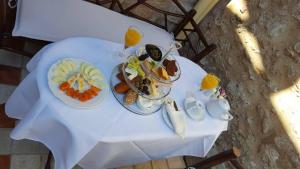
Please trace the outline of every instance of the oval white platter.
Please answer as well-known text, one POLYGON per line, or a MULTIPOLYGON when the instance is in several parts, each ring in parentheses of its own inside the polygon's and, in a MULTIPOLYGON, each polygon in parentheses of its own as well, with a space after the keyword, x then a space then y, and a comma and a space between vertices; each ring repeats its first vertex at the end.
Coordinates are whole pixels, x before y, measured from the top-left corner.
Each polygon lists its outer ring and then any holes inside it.
POLYGON ((108 94, 109 91, 108 84, 105 78, 101 72, 99 68, 88 62, 82 59, 74 58, 64 58, 55 62, 50 68, 48 72, 48 85, 50 89, 50 90, 53 94, 55 96, 63 102, 68 105, 74 108, 77 108, 90 109, 94 108, 100 104, 108 94), (80 64, 84 62, 94 67, 99 70, 103 80, 100 82, 103 83, 103 88, 102 86, 101 90, 98 95, 93 98, 92 99, 85 102, 82 102, 76 99, 74 99, 68 96, 62 91, 59 89, 59 85, 52 80, 52 78, 54 75, 54 70, 59 63, 64 60, 71 60, 75 62, 79 70, 79 68, 80 64))

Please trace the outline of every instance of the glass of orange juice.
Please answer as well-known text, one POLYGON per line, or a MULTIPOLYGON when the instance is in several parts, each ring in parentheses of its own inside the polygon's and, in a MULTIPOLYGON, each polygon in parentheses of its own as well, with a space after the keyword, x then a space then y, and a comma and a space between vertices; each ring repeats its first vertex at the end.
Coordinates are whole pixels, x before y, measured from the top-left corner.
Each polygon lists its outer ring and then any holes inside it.
POLYGON ((203 79, 201 83, 200 90, 203 91, 204 95, 211 97, 216 92, 220 82, 220 79, 216 76, 214 74, 210 74, 210 73, 206 75, 203 79))
POLYGON ((219 86, 220 79, 218 77, 213 74, 210 73, 206 75, 203 79, 201 83, 200 89, 203 90, 210 90, 215 88, 219 86))
POLYGON ((121 56, 126 56, 125 50, 128 48, 136 45, 139 44, 143 36, 143 34, 138 28, 134 26, 130 26, 127 30, 125 34, 124 40, 125 40, 124 48, 122 54, 121 52, 121 56))

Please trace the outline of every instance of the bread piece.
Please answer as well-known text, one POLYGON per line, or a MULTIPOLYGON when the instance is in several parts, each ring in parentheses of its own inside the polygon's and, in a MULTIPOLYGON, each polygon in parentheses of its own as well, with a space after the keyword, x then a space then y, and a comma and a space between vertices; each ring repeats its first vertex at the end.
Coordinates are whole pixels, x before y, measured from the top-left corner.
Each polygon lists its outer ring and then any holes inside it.
POLYGON ((167 72, 163 67, 159 67, 158 70, 158 72, 159 76, 165 80, 170 80, 170 77, 167 72))
POLYGON ((124 99, 124 103, 127 105, 131 105, 131 104, 135 103, 138 97, 138 93, 137 93, 130 89, 126 94, 124 99))
POLYGON ((140 82, 141 81, 141 77, 139 76, 138 76, 133 79, 129 81, 133 84, 136 84, 140 82))
POLYGON ((166 72, 167 70, 168 75, 172 76, 176 75, 175 74, 178 70, 178 69, 176 65, 176 61, 174 60, 167 60, 167 59, 163 61, 163 64, 166 68, 166 72))
POLYGON ((151 80, 151 82, 150 87, 152 92, 151 92, 153 96, 158 96, 158 91, 157 87, 158 85, 156 81, 155 80, 151 80))
POLYGON ((159 72, 159 68, 153 68, 152 71, 155 75, 160 76, 159 72))
POLYGON ((114 88, 117 93, 125 93, 130 89, 128 85, 127 86, 126 82, 121 82, 117 84, 114 88))
POLYGON ((148 60, 144 60, 146 61, 143 61, 143 63, 147 69, 148 71, 152 69, 153 67, 153 66, 148 60))
POLYGON ((122 69, 124 65, 123 63, 122 63, 118 65, 119 72, 122 72, 122 69))
POLYGON ((122 82, 125 82, 125 79, 122 72, 120 72, 117 74, 117 78, 122 82))

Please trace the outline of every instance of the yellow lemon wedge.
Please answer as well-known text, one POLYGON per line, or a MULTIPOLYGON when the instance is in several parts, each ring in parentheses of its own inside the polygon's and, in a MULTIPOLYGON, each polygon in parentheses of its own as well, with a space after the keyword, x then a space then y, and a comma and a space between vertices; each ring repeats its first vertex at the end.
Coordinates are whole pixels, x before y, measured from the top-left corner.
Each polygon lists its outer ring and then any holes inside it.
POLYGON ((219 86, 220 79, 216 76, 212 74, 207 74, 203 79, 201 85, 201 90, 208 90, 216 88, 218 86, 219 86))

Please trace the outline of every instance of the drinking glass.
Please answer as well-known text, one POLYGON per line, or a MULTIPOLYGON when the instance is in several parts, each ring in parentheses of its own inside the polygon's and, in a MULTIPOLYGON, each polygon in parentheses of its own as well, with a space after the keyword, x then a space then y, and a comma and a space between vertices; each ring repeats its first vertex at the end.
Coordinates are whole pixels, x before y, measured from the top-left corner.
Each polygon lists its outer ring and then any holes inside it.
POLYGON ((128 48, 136 45, 139 44, 143 36, 143 34, 138 28, 134 26, 130 26, 127 30, 125 34, 124 40, 125 42, 124 41, 124 46, 123 50, 120 55, 121 57, 125 57, 126 55, 126 49, 128 48))

